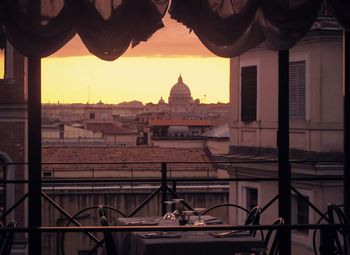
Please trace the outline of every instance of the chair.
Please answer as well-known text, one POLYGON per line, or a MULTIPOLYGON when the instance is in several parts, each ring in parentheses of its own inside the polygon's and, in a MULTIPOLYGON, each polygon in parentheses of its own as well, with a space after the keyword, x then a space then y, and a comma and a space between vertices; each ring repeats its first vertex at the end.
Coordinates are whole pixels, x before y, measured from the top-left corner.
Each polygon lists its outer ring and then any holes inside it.
MULTIPOLYGON (((14 238, 14 232, 10 231, 6 231, 8 232, 3 232, 0 238, 0 255, 10 255, 11 250, 14 238)), ((14 220, 6 225, 5 229, 10 230, 16 227, 16 223, 14 220)))
MULTIPOLYGON (((221 204, 210 207, 202 211, 201 214, 207 214, 215 209, 223 207, 230 207, 237 208, 247 213, 247 217, 245 221, 244 225, 259 225, 261 212, 261 208, 258 206, 256 206, 250 211, 243 207, 235 204, 225 203, 226 204, 221 204)), ((251 230, 250 232, 254 237, 256 234, 256 230, 251 230)))
MULTIPOLYGON (((109 231, 103 231, 104 240, 106 248, 106 251, 107 255, 117 255, 117 250, 112 233, 109 231)), ((98 211, 100 218, 101 226, 109 226, 109 223, 106 216, 104 208, 102 205, 99 205, 98 207, 98 211)))
MULTIPOLYGON (((83 219, 91 219, 93 222, 89 224, 91 225, 97 224, 102 226, 101 216, 105 216, 107 220, 107 213, 125 217, 127 216, 124 213, 117 209, 110 206, 104 205, 95 205, 83 209, 79 211, 69 218, 65 226, 75 225, 76 226, 84 226, 79 221, 83 219), (97 209, 97 215, 95 214, 97 209), (93 217, 96 215, 98 217, 93 217), (97 222, 94 221, 97 220, 97 222)), ((87 254, 92 254, 102 247, 105 240, 99 240, 95 234, 91 232, 85 232, 80 234, 87 236, 86 237, 93 241, 93 247, 89 250, 87 254)), ((62 255, 66 255, 65 249, 66 233, 67 232, 63 232, 60 238, 60 249, 62 255)), ((89 248, 90 244, 89 246, 83 248, 89 248)), ((111 254, 116 254, 115 252, 111 254)))
MULTIPOLYGON (((338 229, 328 230, 324 232, 325 236, 324 242, 325 240, 327 244, 323 244, 321 240, 319 250, 324 249, 327 245, 327 250, 331 250, 333 255, 344 255, 348 254, 348 248, 346 238, 347 233, 345 229, 340 228, 338 229)), ((329 224, 346 224, 347 222, 346 216, 342 210, 343 205, 328 204, 327 211, 321 215, 320 219, 316 222, 319 224, 325 219, 329 224)), ((318 255, 316 244, 316 236, 317 230, 315 230, 313 234, 313 245, 314 255, 318 255)))
MULTIPOLYGON (((252 208, 247 217, 245 221, 244 225, 259 225, 260 223, 261 208, 258 206, 256 206, 252 208)), ((250 231, 252 236, 255 236, 257 230, 252 230, 250 231)))
MULTIPOLYGON (((332 234, 333 234, 335 245, 335 254, 343 255, 348 254, 348 249, 346 239, 346 234, 347 234, 345 229, 340 228, 339 230, 334 230, 332 234), (340 241, 339 235, 342 237, 343 241, 343 246, 340 241)), ((345 215, 343 211, 341 210, 340 206, 338 206, 334 204, 329 204, 327 208, 328 219, 329 219, 330 224, 337 224, 335 223, 346 224, 347 220, 345 215)))
MULTIPOLYGON (((279 236, 280 230, 277 230, 276 229, 274 238, 272 240, 272 235, 274 231, 274 229, 270 229, 267 233, 265 238, 264 241, 264 245, 266 249, 265 254, 272 255, 276 255, 278 254, 279 246, 279 236), (272 241, 272 243, 270 245, 271 239, 272 241)), ((277 218, 273 223, 273 224, 271 225, 276 226, 284 224, 284 222, 283 218, 277 218)))
POLYGON ((100 218, 104 216, 107 218, 105 212, 104 206, 103 205, 99 205, 97 206, 99 217, 100 218))
MULTIPOLYGON (((106 254, 109 255, 117 255, 117 250, 112 233, 109 231, 103 231, 104 238, 106 249, 106 254)), ((109 224, 107 219, 104 215, 100 218, 101 221, 101 225, 104 226, 109 226, 109 224)))

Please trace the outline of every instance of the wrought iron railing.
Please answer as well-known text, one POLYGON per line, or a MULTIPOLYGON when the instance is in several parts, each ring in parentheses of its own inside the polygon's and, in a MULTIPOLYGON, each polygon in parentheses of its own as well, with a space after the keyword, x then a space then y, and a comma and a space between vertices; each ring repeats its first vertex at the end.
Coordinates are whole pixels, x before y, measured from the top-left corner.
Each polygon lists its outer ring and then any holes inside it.
MULTIPOLYGON (((97 185, 108 183, 112 183, 116 184, 120 183, 124 184, 151 183, 155 186, 155 190, 141 203, 128 213, 119 212, 121 216, 133 217, 157 195, 161 196, 161 201, 166 201, 170 195, 173 198, 179 198, 180 196, 177 191, 179 183, 188 185, 222 183, 227 184, 231 182, 278 182, 278 177, 238 178, 216 178, 212 177, 208 174, 200 178, 179 178, 169 177, 168 164, 195 164, 199 162, 123 162, 121 163, 93 163, 101 165, 154 164, 159 164, 160 177, 156 178, 121 178, 113 177, 105 178, 101 177, 93 178, 42 178, 42 186, 63 184, 68 185, 86 183, 97 185)), ((348 236, 349 232, 349 226, 347 220, 342 220, 338 223, 336 222, 309 200, 304 197, 296 188, 292 186, 290 191, 302 199, 311 209, 319 215, 320 219, 316 224, 308 224, 304 225, 296 224, 289 224, 281 226, 260 225, 258 226, 207 226, 200 229, 203 230, 212 230, 243 229, 266 230, 270 229, 293 230, 304 229, 321 231, 321 241, 320 250, 321 254, 330 254, 331 249, 335 250, 334 245, 343 245, 346 241, 340 242, 334 239, 334 232, 339 233, 343 236, 348 236), (318 224, 323 222, 328 224, 318 224)), ((41 197, 62 214, 69 222, 75 225, 75 227, 70 226, 60 227, 44 227, 32 228, 20 227, 8 229, 4 228, 0 229, 0 233, 5 232, 16 232, 42 233, 51 232, 55 233, 64 232, 84 232, 101 247, 101 240, 97 240, 91 232, 104 230, 111 231, 135 231, 164 230, 183 231, 197 229, 192 227, 141 227, 120 226, 108 227, 82 226, 76 218, 77 213, 71 214, 49 196, 43 189, 41 197)), ((305 182, 326 181, 343 181, 343 175, 325 175, 316 177, 292 177, 291 181, 305 182)), ((223 168, 232 167, 239 164, 276 164, 278 161, 240 161, 230 162, 224 161, 220 162, 204 162, 208 164, 214 164, 223 168)), ((0 222, 2 221, 21 204, 27 199, 28 194, 25 194, 16 200, 0 217, 0 222)), ((1 180, 0 184, 26 184, 29 180, 10 179, 5 180, 1 180)), ((263 214, 272 204, 278 200, 278 194, 275 194, 270 201, 260 207, 263 214)), ((308 164, 321 163, 320 161, 292 161, 291 164, 308 164)), ((161 210, 161 214, 166 213, 166 205, 162 203, 161 210)), ((67 165, 66 163, 51 163, 46 165, 54 165, 58 166, 67 165)), ((336 164, 342 164, 342 162, 332 161, 323 162, 323 163, 336 164)), ((317 250, 315 238, 316 234, 314 234, 314 241, 313 248, 316 254, 317 250)), ((191 205, 185 201, 184 203, 189 209, 193 209, 191 205)), ((25 165, 25 163, 12 163, 12 165, 25 165)), ((70 163, 73 167, 82 163, 70 163)))

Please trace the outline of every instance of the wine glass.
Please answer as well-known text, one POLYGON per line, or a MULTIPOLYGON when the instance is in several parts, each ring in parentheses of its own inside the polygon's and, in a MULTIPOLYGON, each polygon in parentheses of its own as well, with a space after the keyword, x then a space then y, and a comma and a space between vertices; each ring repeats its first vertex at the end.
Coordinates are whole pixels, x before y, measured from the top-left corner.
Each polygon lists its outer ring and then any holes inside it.
POLYGON ((182 202, 184 201, 184 199, 178 198, 177 199, 173 199, 174 203, 175 201, 176 206, 175 206, 176 208, 174 212, 172 213, 174 214, 176 219, 178 219, 184 210, 184 206, 182 202))
POLYGON ((202 218, 201 212, 202 208, 195 208, 194 211, 195 209, 194 213, 195 211, 195 215, 197 215, 197 220, 194 221, 193 225, 196 226, 206 226, 206 224, 205 222, 202 218))
POLYGON ((172 211, 172 205, 176 202, 172 200, 168 200, 170 201, 164 201, 164 202, 167 206, 167 211, 165 215, 163 217, 164 220, 176 220, 176 216, 175 215, 172 211))
POLYGON ((188 210, 184 210, 186 211, 182 211, 182 213, 179 217, 179 224, 181 225, 185 225, 190 222, 191 217, 194 213, 194 211, 188 210))

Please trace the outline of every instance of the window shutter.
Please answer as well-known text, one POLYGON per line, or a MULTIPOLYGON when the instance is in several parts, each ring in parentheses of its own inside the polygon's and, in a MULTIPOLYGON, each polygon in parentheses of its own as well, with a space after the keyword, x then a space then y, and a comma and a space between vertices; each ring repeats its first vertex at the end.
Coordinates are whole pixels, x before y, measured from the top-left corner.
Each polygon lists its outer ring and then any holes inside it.
POLYGON ((247 122, 256 121, 256 117, 257 97, 257 66, 249 66, 247 67, 243 67, 241 70, 241 120, 247 122))
POLYGON ((305 78, 306 74, 305 65, 305 61, 297 61, 289 63, 289 111, 290 119, 305 119, 305 106, 306 102, 305 97, 306 99, 305 92, 305 82, 306 84, 305 78))

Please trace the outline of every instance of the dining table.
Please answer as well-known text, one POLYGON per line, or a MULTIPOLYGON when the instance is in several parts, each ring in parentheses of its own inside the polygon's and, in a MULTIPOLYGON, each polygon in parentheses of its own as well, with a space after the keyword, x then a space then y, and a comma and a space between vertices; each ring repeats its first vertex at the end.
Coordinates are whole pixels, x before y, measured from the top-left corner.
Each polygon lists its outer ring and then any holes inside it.
MULTIPOLYGON (((264 242, 259 238, 251 236, 249 232, 245 231, 227 231, 201 230, 200 225, 197 231, 145 231, 140 232, 136 231, 112 233, 118 251, 118 255, 207 255, 224 255, 247 254, 263 254, 264 248, 264 242)), ((170 220, 166 220, 160 217, 131 217, 129 218, 117 218, 117 225, 124 226, 179 226, 178 221, 170 220)), ((226 225, 223 221, 215 217, 204 214, 201 218, 207 225, 226 225)), ((191 216, 188 223, 190 225, 197 221, 197 216, 191 216)))

